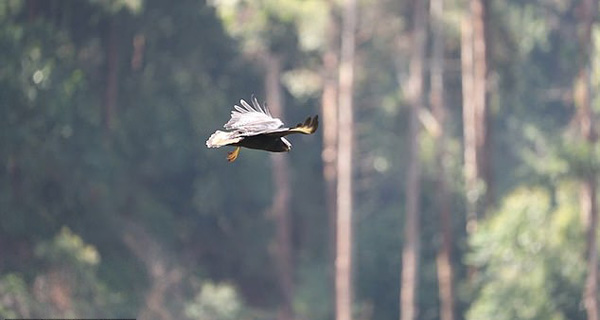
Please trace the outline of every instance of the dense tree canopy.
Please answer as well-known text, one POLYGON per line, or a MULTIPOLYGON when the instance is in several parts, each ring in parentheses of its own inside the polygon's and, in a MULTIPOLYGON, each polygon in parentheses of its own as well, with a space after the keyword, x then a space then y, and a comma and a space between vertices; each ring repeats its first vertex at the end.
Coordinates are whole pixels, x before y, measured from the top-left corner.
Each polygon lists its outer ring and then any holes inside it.
MULTIPOLYGON (((254 93, 264 102, 265 55, 275 55, 280 63, 284 122, 294 124, 322 111, 319 106, 326 77, 323 58, 329 50, 339 57, 342 1, 149 0, 71 1, 48 0, 0 0, 0 312, 1 318, 56 317, 137 317, 141 319, 279 319, 278 306, 284 302, 278 275, 280 266, 274 260, 276 226, 270 208, 275 190, 268 154, 250 149, 232 165, 225 160, 225 152, 205 148, 206 138, 228 120, 232 106, 254 93)), ((461 20, 470 9, 461 2, 447 1, 440 21, 445 40, 443 45, 445 124, 441 127, 428 101, 432 39, 424 43, 423 108, 417 115, 421 133, 416 143, 420 168, 420 260, 416 301, 419 319, 441 319, 435 256, 443 243, 437 206, 438 164, 444 165, 448 191, 457 319, 585 319, 583 304, 589 261, 588 218, 581 211, 581 182, 597 182, 600 153, 592 130, 600 104, 597 94, 600 80, 600 29, 592 18, 589 42, 583 41, 585 9, 578 1, 510 1, 485 1, 488 128, 487 148, 492 177, 483 188, 491 200, 474 233, 465 230, 468 195, 464 177, 461 48, 461 20), (436 143, 440 128, 444 131, 444 156, 441 162, 436 143), (591 134, 580 133, 581 123, 592 123, 591 134), (580 80, 582 70, 589 70, 588 82, 580 80)), ((398 319, 399 305, 410 140, 408 83, 415 21, 413 2, 359 0, 354 68, 353 203, 354 235, 353 252, 354 314, 357 319, 398 319)), ((294 287, 292 305, 296 319, 333 319, 334 309, 330 223, 320 131, 314 136, 291 136, 295 148, 285 155, 292 192, 289 202, 294 287)), ((429 17, 425 32, 433 33, 429 17)))

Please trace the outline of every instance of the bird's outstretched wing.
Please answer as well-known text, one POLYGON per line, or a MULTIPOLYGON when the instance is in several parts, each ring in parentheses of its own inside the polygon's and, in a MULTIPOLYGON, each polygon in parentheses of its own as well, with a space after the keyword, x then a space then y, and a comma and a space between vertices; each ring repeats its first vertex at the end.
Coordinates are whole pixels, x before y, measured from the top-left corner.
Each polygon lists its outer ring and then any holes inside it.
POLYGON ((286 136, 290 134, 298 133, 305 134, 313 134, 317 129, 319 124, 318 121, 318 115, 307 118, 304 123, 300 123, 295 126, 291 128, 280 128, 264 134, 266 135, 276 137, 282 137, 286 136))
POLYGON ((243 138, 237 131, 231 132, 226 132, 218 130, 212 134, 206 142, 206 146, 209 148, 218 148, 224 146, 229 145, 240 142, 243 138))
POLYGON ((270 113, 266 107, 261 107, 256 98, 252 95, 252 103, 254 107, 250 106, 247 102, 242 99, 240 102, 241 106, 235 105, 234 109, 231 113, 231 119, 223 126, 228 130, 235 130, 246 134, 251 133, 255 134, 267 132, 283 127, 283 123, 280 119, 272 117, 270 113))

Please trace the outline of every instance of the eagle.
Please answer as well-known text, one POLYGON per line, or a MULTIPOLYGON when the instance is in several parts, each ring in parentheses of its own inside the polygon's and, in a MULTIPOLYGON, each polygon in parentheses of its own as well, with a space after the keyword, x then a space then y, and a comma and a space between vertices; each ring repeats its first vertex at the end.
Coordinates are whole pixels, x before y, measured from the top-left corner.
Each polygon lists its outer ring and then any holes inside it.
POLYGON ((293 133, 312 134, 318 129, 318 115, 311 117, 291 128, 285 127, 283 122, 279 119, 272 116, 266 106, 261 106, 253 94, 251 100, 253 107, 241 98, 240 105, 234 105, 234 109, 231 113, 231 118, 224 126, 227 131, 222 131, 218 130, 212 134, 206 142, 207 148, 218 148, 224 146, 232 146, 236 147, 233 151, 228 153, 227 158, 229 162, 235 161, 239 155, 241 147, 268 151, 273 152, 289 152, 291 149, 291 143, 284 137, 293 133))

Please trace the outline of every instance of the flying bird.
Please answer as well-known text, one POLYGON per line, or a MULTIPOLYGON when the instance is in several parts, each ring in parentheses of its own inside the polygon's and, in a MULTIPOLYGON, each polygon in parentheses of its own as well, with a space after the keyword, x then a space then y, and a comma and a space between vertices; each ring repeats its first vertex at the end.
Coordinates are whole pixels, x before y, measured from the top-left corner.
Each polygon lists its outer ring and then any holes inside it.
POLYGON ((224 126, 227 131, 222 131, 218 130, 210 136, 206 142, 207 148, 218 148, 224 146, 235 146, 234 150, 228 153, 227 159, 230 163, 236 160, 239 155, 241 147, 268 151, 273 152, 287 152, 291 150, 291 143, 284 137, 293 133, 312 134, 318 129, 318 115, 311 117, 291 128, 284 127, 284 123, 279 119, 272 116, 265 105, 262 107, 254 96, 252 96, 252 106, 242 99, 240 105, 235 105, 230 119, 224 126))

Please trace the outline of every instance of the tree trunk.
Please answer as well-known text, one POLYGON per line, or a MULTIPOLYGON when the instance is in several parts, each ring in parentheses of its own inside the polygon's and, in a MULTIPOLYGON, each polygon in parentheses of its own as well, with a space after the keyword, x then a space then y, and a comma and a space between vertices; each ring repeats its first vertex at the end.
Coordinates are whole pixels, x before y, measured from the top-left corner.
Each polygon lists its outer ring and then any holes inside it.
POLYGON ((132 42, 133 48, 131 60, 131 71, 139 71, 143 64, 146 46, 146 36, 142 33, 138 33, 133 37, 132 42))
POLYGON ((595 177, 589 178, 582 182, 580 199, 582 214, 587 217, 585 222, 586 242, 586 247, 587 273, 585 283, 583 298, 588 320, 599 320, 597 295, 598 289, 598 266, 597 262, 598 258, 597 249, 597 227, 598 225, 597 200, 596 194, 597 188, 595 177))
MULTIPOLYGON (((323 88, 321 104, 322 111, 323 145, 322 155, 323 167, 323 174, 325 182, 325 194, 329 223, 329 254, 331 261, 331 269, 329 274, 331 277, 330 283, 334 283, 335 265, 336 247, 336 184, 337 138, 338 123, 337 104, 338 86, 337 82, 338 60, 338 39, 337 24, 334 19, 333 11, 335 5, 333 1, 329 1, 329 20, 327 32, 327 40, 325 51, 322 56, 323 64, 322 76, 323 80, 323 88)), ((330 293, 335 294, 335 289, 330 293)), ((335 288, 334 284, 331 288, 335 288)))
MULTIPOLYGON (((288 159, 285 155, 278 153, 271 153, 271 158, 273 170, 273 183, 275 192, 270 213, 275 220, 276 225, 275 252, 274 254, 277 267, 277 275, 283 300, 278 315, 279 320, 293 320, 293 265, 291 235, 290 200, 290 194, 291 196, 288 159)), ((283 108, 283 101, 280 83, 281 71, 281 63, 280 58, 268 52, 265 56, 265 65, 266 69, 265 86, 267 105, 274 116, 282 119, 285 118, 283 108)))
POLYGON ((487 19, 486 15, 487 9, 487 0, 471 0, 471 8, 473 31, 473 72, 474 76, 473 89, 474 113, 476 134, 475 138, 477 151, 476 159, 478 188, 480 189, 477 212, 480 216, 484 215, 490 203, 490 187, 491 176, 489 139, 487 96, 487 78, 488 72, 487 49, 487 19))
POLYGON ((444 0, 431 0, 430 4, 431 28, 433 37, 432 41, 431 78, 431 86, 430 101, 433 113, 440 129, 435 133, 435 140, 437 175, 437 209, 440 216, 441 225, 440 226, 441 244, 436 257, 438 279, 439 295, 441 305, 440 320, 454 320, 454 300, 453 269, 451 261, 452 252, 452 232, 450 199, 448 189, 447 173, 448 153, 446 149, 447 141, 446 116, 446 109, 444 101, 444 37, 443 12, 444 0))
POLYGON ((466 216, 467 224, 466 229, 469 234, 476 230, 477 220, 476 206, 478 194, 477 185, 477 152, 475 140, 476 134, 474 112, 473 89, 473 70, 472 25, 470 15, 465 15, 461 21, 461 67, 463 115, 464 166, 465 186, 467 212, 466 216))
POLYGON ((118 94, 118 43, 116 21, 116 17, 110 17, 108 22, 107 41, 107 50, 106 54, 107 60, 107 65, 106 84, 104 104, 104 123, 106 131, 110 132, 113 125, 114 112, 115 112, 118 94))
POLYGON ((469 13, 464 16, 461 23, 461 57, 463 104, 464 156, 464 167, 467 210, 467 233, 475 232, 477 225, 477 219, 483 215, 490 201, 489 195, 491 176, 491 167, 490 163, 488 142, 487 81, 486 30, 485 19, 486 5, 485 0, 471 0, 469 13))
MULTIPOLYGON (((592 149, 597 140, 597 135, 594 122, 594 115, 591 103, 592 97, 590 78, 591 70, 591 61, 593 45, 592 29, 598 7, 596 0, 583 0, 578 8, 580 15, 581 27, 579 31, 579 39, 581 54, 579 61, 580 65, 580 70, 575 83, 575 95, 574 99, 577 109, 576 117, 582 138, 592 149)), ((597 180, 596 171, 588 172, 581 184, 580 201, 586 236, 586 248, 587 272, 583 297, 588 320, 599 320, 599 314, 597 296, 598 292, 597 237, 598 216, 597 199, 597 180)))
POLYGON ((420 204, 420 174, 421 168, 419 158, 419 141, 421 128, 418 117, 423 104, 423 76, 426 39, 426 12, 424 0, 415 0, 414 5, 414 24, 412 34, 412 49, 409 70, 409 77, 405 93, 410 106, 409 127, 409 161, 407 169, 406 204, 406 212, 402 261, 400 301, 400 320, 415 320, 418 316, 418 308, 417 301, 420 240, 420 224, 419 220, 420 204))
POLYGON ((357 11, 357 0, 345 0, 344 4, 339 73, 339 94, 337 168, 337 217, 335 277, 336 297, 336 320, 352 320, 352 302, 353 298, 352 275, 352 244, 353 240, 352 223, 352 211, 353 207, 352 194, 352 180, 353 132, 353 95, 356 21, 357 11))

